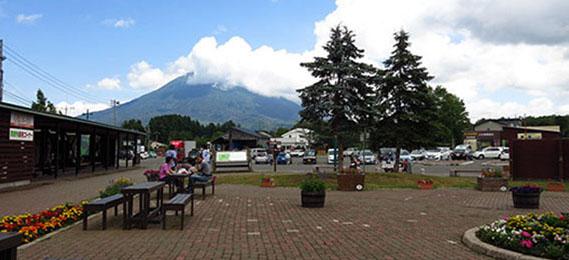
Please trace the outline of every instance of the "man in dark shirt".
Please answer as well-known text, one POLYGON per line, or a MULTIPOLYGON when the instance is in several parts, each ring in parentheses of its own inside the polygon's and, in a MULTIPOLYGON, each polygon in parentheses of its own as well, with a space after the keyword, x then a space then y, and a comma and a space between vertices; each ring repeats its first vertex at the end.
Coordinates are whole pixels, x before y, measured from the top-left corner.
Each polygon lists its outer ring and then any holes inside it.
POLYGON ((188 188, 191 192, 193 186, 196 181, 206 182, 208 181, 211 176, 212 178, 211 170, 207 162, 205 162, 203 157, 200 155, 196 160, 196 168, 191 171, 195 173, 190 176, 188 188))

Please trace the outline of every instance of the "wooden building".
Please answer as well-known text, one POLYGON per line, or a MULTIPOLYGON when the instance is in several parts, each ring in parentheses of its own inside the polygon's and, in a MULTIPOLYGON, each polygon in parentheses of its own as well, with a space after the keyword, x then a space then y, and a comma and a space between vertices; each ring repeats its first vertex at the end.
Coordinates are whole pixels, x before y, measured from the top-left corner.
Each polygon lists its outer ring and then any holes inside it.
POLYGON ((269 137, 248 129, 243 128, 233 127, 228 132, 223 135, 212 141, 212 143, 217 150, 241 150, 247 148, 266 147, 269 140, 269 137))
POLYGON ((62 174, 77 174, 85 172, 94 172, 98 170, 107 170, 111 168, 120 168, 119 159, 124 158, 124 167, 133 166, 140 163, 138 148, 140 141, 145 134, 141 132, 100 123, 57 114, 35 111, 28 108, 0 102, 0 188, 29 184, 34 177, 51 175, 55 178, 62 174))

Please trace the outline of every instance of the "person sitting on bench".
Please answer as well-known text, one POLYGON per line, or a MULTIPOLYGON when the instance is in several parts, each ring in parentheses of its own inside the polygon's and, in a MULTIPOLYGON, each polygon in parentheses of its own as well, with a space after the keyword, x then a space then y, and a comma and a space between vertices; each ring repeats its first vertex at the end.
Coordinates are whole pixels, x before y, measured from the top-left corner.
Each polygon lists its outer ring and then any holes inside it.
POLYGON ((167 182, 169 179, 169 175, 174 173, 175 172, 171 169, 171 165, 173 161, 173 157, 168 156, 166 157, 165 158, 165 162, 161 167, 159 171, 159 180, 167 182))
POLYGON ((212 175, 208 163, 204 161, 204 159, 202 155, 200 155, 196 160, 196 168, 191 170, 194 174, 193 173, 190 177, 189 181, 188 190, 191 191, 193 186, 196 181, 207 182, 212 175))

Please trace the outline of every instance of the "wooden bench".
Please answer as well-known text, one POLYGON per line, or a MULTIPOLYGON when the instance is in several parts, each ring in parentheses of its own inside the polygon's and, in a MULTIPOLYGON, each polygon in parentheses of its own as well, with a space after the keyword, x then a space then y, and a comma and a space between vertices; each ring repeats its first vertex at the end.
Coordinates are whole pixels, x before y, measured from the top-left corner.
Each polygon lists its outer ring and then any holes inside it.
MULTIPOLYGON (((88 218, 89 212, 96 212, 101 211, 103 212, 102 229, 105 230, 106 228, 107 215, 106 212, 108 208, 115 207, 115 216, 119 215, 118 214, 118 206, 124 202, 124 198, 122 194, 116 194, 99 200, 93 201, 89 203, 84 206, 83 223, 83 230, 87 230, 88 218)), ((123 215, 125 210, 123 205, 123 215)))
POLYGON ((194 203, 193 194, 178 194, 166 202, 162 206, 162 229, 166 229, 166 212, 169 210, 174 210, 177 217, 179 211, 181 211, 181 225, 180 229, 183 230, 184 224, 184 217, 185 207, 191 200, 191 217, 194 213, 194 203))
POLYGON ((201 188, 202 190, 203 201, 206 197, 206 187, 211 185, 212 187, 212 195, 216 194, 215 193, 215 180, 212 178, 205 182, 196 181, 193 186, 191 192, 193 194, 195 194, 194 190, 197 188, 201 188))
POLYGON ((449 172, 449 176, 452 177, 459 177, 459 173, 477 173, 482 174, 482 171, 480 170, 473 170, 455 169, 451 169, 449 172))

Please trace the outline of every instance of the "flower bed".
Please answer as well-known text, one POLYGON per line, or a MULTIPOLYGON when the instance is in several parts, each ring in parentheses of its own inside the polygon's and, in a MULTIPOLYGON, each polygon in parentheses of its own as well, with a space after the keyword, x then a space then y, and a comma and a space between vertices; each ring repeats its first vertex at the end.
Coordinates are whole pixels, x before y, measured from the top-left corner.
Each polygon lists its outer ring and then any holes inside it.
POLYGON ((476 233, 477 237, 484 242, 506 249, 530 255, 555 259, 569 259, 569 217, 563 216, 559 217, 550 212, 541 215, 530 213, 527 215, 519 215, 498 220, 488 225, 481 227, 476 233))
POLYGON ((24 243, 30 242, 46 234, 71 224, 81 219, 83 215, 83 205, 87 203, 86 200, 79 205, 75 205, 68 203, 55 207, 51 209, 47 209, 37 214, 28 214, 13 216, 9 216, 3 217, 0 221, 0 232, 18 232, 24 235, 24 243))

